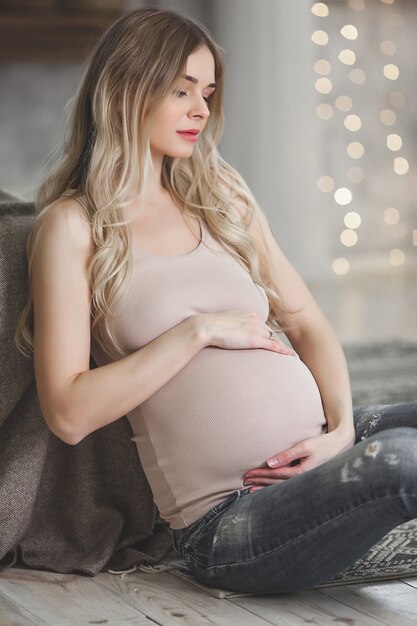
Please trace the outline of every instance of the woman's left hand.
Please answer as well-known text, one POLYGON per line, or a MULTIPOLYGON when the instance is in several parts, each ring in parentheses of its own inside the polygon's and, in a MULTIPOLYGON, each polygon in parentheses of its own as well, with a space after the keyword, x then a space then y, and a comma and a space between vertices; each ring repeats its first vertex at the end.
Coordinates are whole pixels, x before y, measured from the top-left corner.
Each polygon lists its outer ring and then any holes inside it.
POLYGON ((246 471, 244 484, 248 486, 253 485, 251 492, 268 485, 283 481, 312 469, 331 459, 338 454, 348 449, 354 445, 355 433, 348 433, 337 429, 303 440, 292 447, 282 451, 270 458, 266 461, 269 467, 256 468, 246 471))

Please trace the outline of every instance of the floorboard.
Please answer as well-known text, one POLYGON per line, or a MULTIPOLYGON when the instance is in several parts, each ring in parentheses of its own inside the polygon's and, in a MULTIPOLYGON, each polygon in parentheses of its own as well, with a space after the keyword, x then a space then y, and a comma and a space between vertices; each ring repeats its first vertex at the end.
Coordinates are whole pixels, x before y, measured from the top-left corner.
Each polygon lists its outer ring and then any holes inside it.
POLYGON ((351 607, 315 590, 308 590, 292 594, 284 594, 277 596, 264 596, 236 598, 231 601, 252 611, 256 615, 261 616, 271 624, 279 626, 303 626, 310 624, 325 626, 333 626, 337 624, 349 624, 349 626, 380 626, 381 622, 365 614, 356 608, 351 607))
POLYGON ((92 624, 104 624, 108 626, 151 626, 155 624, 162 626, 264 626, 268 624, 279 626, 304 626, 309 623, 318 626, 417 626, 417 578, 376 583, 326 587, 289 594, 272 594, 219 599, 167 572, 150 573, 137 571, 127 575, 114 575, 104 572, 92 577, 17 568, 10 568, 0 573, 0 626, 88 626, 92 624))
POLYGON ((220 624, 224 626, 265 626, 267 622, 261 617, 227 600, 219 599, 203 591, 167 572, 152 573, 135 572, 124 577, 108 575, 103 579, 103 583, 118 593, 133 607, 137 607, 159 624, 176 625, 197 625, 220 624))
MULTIPOLYGON (((102 579, 107 575, 102 573, 95 577, 88 577, 72 574, 60 574, 52 572, 19 568, 11 568, 0 573, 0 607, 4 596, 9 601, 26 610, 37 619, 33 624, 47 624, 53 626, 79 625, 83 623, 117 623, 116 619, 125 621, 121 623, 149 626, 149 622, 139 610, 132 608, 125 598, 103 584, 102 579)), ((0 622, 1 626, 9 625, 0 622)))
POLYGON ((406 626, 417 625, 417 589, 400 581, 390 581, 381 583, 348 585, 341 587, 329 587, 322 590, 323 593, 336 600, 360 611, 366 615, 375 619, 386 626, 406 626))

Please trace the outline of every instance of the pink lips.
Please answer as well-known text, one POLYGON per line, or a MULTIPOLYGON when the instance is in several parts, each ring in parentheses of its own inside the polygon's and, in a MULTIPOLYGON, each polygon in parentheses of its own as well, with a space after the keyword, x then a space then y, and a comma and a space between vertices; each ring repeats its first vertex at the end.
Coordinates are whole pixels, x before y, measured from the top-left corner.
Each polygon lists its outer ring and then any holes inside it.
POLYGON ((198 132, 177 131, 177 133, 181 135, 185 140, 193 142, 196 142, 198 138, 198 132))

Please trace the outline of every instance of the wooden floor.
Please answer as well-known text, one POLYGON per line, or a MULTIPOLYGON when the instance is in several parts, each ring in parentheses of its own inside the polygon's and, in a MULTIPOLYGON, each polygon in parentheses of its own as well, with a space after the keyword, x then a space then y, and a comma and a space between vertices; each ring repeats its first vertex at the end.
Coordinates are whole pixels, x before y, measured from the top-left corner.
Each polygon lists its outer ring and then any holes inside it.
POLYGON ((299 626, 309 624, 320 626, 346 625, 351 626, 417 626, 417 578, 379 583, 329 587, 289 594, 249 596, 224 599, 218 599, 168 572, 149 573, 136 572, 125 575, 115 575, 103 572, 94 577, 15 568, 0 572, 0 626, 32 626, 36 625, 61 626, 86 626, 92 624, 120 625, 213 626, 263 626, 270 624, 281 626, 299 626))

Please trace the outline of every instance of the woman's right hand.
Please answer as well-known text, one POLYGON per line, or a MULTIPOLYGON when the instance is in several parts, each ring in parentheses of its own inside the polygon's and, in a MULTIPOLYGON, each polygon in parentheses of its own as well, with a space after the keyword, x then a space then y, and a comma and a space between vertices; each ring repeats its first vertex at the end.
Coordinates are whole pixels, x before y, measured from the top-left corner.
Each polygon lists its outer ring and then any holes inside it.
POLYGON ((270 340, 270 327, 256 313, 239 310, 233 310, 216 313, 202 314, 196 315, 196 322, 198 326, 205 345, 209 345, 227 349, 238 349, 261 348, 288 355, 296 355, 296 352, 276 336, 270 340))

